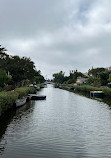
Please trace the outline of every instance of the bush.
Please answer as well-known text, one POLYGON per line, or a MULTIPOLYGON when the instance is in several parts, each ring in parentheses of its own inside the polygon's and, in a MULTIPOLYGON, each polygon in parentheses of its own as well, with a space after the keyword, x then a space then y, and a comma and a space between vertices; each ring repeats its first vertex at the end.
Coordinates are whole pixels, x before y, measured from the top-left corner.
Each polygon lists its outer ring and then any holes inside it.
POLYGON ((101 86, 101 82, 100 78, 95 78, 89 77, 88 81, 87 79, 87 84, 91 85, 92 86, 100 87, 101 86))
POLYGON ((109 88, 103 88, 104 95, 110 97, 111 97, 111 89, 109 88))
POLYGON ((19 94, 19 98, 20 98, 27 95, 29 93, 35 93, 35 89, 32 87, 19 87, 21 88, 16 88, 15 91, 16 92, 19 94))
POLYGON ((8 109, 12 107, 17 99, 27 95, 29 93, 34 93, 35 91, 36 90, 32 87, 20 87, 22 88, 17 88, 13 91, 7 92, 4 91, 0 92, 0 115, 8 109))
POLYGON ((74 87, 75 91, 86 92, 86 93, 90 93, 90 91, 101 91, 102 90, 103 91, 105 96, 110 97, 111 97, 111 88, 100 88, 87 85, 79 86, 78 86, 71 84, 65 84, 62 86, 74 87))
POLYGON ((66 82, 69 84, 75 83, 77 81, 74 79, 70 79, 66 82))
POLYGON ((99 88, 87 85, 80 86, 71 84, 64 84, 64 86, 72 87, 76 90, 74 91, 80 91, 89 93, 91 91, 102 90, 99 88))
POLYGON ((77 91, 87 92, 99 90, 101 89, 96 87, 85 85, 81 86, 75 86, 75 87, 77 91))
POLYGON ((18 98, 19 94, 16 92, 0 92, 0 115, 5 111, 13 106, 13 105, 18 98))

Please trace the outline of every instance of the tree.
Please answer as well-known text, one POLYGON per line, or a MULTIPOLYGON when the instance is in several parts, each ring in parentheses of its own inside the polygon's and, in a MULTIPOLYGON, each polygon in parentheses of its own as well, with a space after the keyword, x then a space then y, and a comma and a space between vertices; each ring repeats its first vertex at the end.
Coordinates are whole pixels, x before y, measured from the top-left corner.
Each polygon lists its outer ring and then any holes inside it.
POLYGON ((104 72, 100 72, 99 75, 100 80, 101 82, 101 86, 105 86, 109 83, 108 82, 109 73, 104 72))
POLYGON ((0 54, 5 53, 5 51, 7 51, 5 48, 0 45, 0 54))
POLYGON ((25 82, 24 81, 24 80, 28 80, 33 81, 36 75, 36 81, 37 79, 39 83, 40 81, 40 83, 44 81, 44 77, 40 74, 40 71, 37 72, 36 67, 35 69, 35 65, 33 61, 31 61, 31 59, 26 57, 22 57, 22 58, 16 55, 17 56, 10 56, 7 54, 6 53, 6 49, 2 47, 1 46, 0 44, 0 69, 4 70, 6 73, 11 75, 12 77, 12 83, 16 85, 16 84, 21 83, 25 82))
POLYGON ((92 69, 88 71, 88 75, 92 75, 90 76, 95 77, 97 78, 100 72, 104 72, 105 70, 105 68, 96 68, 94 69, 93 67, 92 69))
POLYGON ((6 72, 2 70, 0 70, 0 87, 4 87, 4 85, 9 83, 11 80, 11 76, 8 76, 6 72))
POLYGON ((62 84, 65 80, 64 73, 65 72, 61 71, 58 73, 53 74, 54 79, 52 80, 56 83, 61 83, 62 84))
POLYGON ((100 78, 97 78, 89 77, 88 81, 87 79, 87 84, 91 85, 92 86, 100 87, 101 86, 101 82, 100 78))
POLYGON ((45 80, 43 76, 41 75, 41 71, 39 70, 40 71, 35 71, 34 79, 34 83, 35 81, 38 85, 38 83, 42 83, 46 81, 45 80))
POLYGON ((109 75, 108 81, 111 83, 111 72, 109 75))
POLYGON ((0 68, 6 70, 7 73, 7 62, 9 58, 9 55, 5 52, 7 51, 3 46, 2 48, 0 44, 0 68))
POLYGON ((80 72, 77 71, 77 69, 73 71, 70 71, 69 80, 66 82, 70 84, 72 83, 75 83, 78 77, 84 77, 84 75, 80 72))
POLYGON ((14 83, 21 82, 22 80, 26 80, 27 79, 32 80, 34 78, 35 70, 35 66, 33 61, 30 60, 32 59, 25 57, 20 58, 19 56, 10 56, 6 61, 6 65, 8 65, 4 67, 4 65, 3 65, 0 67, 6 71, 6 72, 10 72, 11 77, 12 75, 12 81, 13 79, 14 83))

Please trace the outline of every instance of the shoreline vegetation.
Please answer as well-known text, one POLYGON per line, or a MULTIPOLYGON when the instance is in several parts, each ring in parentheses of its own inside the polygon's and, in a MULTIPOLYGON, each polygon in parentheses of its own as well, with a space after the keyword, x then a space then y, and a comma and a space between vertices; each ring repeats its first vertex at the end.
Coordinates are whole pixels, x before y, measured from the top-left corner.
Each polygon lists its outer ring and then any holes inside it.
POLYGON ((65 72, 61 71, 57 73, 53 74, 53 82, 55 83, 56 87, 68 90, 76 93, 81 94, 83 93, 84 96, 91 97, 100 97, 104 98, 101 100, 107 100, 104 102, 110 102, 108 103, 111 107, 111 67, 103 68, 105 67, 101 67, 93 68, 92 66, 92 68, 87 71, 89 72, 83 73, 79 72, 76 68, 76 70, 71 70, 67 76, 66 77, 65 72), (101 92, 101 96, 100 94, 101 92), (94 92, 95 91, 97 92, 94 92))
POLYGON ((90 91, 103 91, 104 95, 103 100, 104 101, 109 104, 108 99, 110 102, 110 106, 111 104, 111 88, 100 88, 87 85, 77 86, 78 85, 68 84, 55 84, 55 88, 58 88, 70 91, 75 93, 82 94, 82 95, 90 97, 90 91), (105 97, 105 101, 104 99, 105 97), (107 101, 106 99, 107 97, 107 101))
MULTIPOLYGON (((28 87, 28 85, 40 85, 45 82, 45 79, 43 75, 42 77, 41 71, 36 69, 35 64, 30 58, 26 57, 19 57, 18 55, 12 56, 6 53, 6 49, 0 45, 0 116, 6 111, 11 108, 12 108, 16 100, 25 96, 29 93, 34 93, 35 89, 32 87, 28 87)), ((77 70, 72 70, 70 71, 68 76, 65 75, 65 72, 61 71, 53 74, 53 80, 52 80, 56 85, 56 87, 68 90, 70 90, 76 93, 85 93, 90 96, 90 91, 103 91, 104 95, 104 97, 108 97, 110 101, 111 99, 111 67, 107 68, 99 67, 101 68, 93 68, 92 66, 92 68, 87 71, 89 72, 84 73, 80 72, 76 69, 77 70), (107 87, 109 86, 110 88, 107 87)))
POLYGON ((4 46, 3 48, 0 44, 0 117, 3 113, 5 116, 5 113, 7 110, 12 108, 15 103, 16 100, 23 97, 27 96, 28 93, 35 93, 35 89, 34 89, 33 85, 37 85, 40 87, 43 82, 44 84, 45 80, 45 79, 40 70, 37 70, 35 64, 30 58, 26 57, 21 57, 17 55, 12 56, 5 52, 7 51, 4 46), (32 88, 31 86, 32 84, 32 88))
POLYGON ((19 88, 14 89, 16 90, 10 91, 4 91, 0 92, 0 116, 5 112, 13 107, 14 107, 15 102, 17 99, 27 95, 30 93, 35 93, 35 89, 32 87, 21 87, 19 88))

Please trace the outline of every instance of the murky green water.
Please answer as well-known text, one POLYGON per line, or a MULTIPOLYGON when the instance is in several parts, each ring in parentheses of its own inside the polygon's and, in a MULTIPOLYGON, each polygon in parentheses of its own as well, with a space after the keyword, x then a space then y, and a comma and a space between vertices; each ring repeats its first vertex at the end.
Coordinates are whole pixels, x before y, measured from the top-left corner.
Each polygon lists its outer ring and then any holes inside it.
POLYGON ((100 102, 63 90, 54 88, 50 84, 47 88, 43 89, 39 92, 40 94, 47 95, 47 99, 43 101, 32 101, 27 104, 16 111, 13 111, 7 118, 9 119, 4 119, 0 120, 0 158, 86 158, 84 157, 91 158, 111 158, 111 111, 108 105, 102 102, 100 102))

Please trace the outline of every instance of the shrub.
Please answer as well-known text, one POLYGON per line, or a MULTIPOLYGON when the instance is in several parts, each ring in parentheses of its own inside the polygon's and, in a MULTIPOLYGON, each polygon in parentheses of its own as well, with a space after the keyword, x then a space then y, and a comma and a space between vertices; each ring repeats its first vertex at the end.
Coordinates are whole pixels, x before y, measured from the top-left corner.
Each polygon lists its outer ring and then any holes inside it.
POLYGON ((109 88, 103 88, 104 95, 110 97, 111 97, 111 89, 109 88))
POLYGON ((15 91, 16 92, 19 94, 19 98, 20 98, 27 95, 29 93, 35 93, 35 89, 32 87, 19 87, 21 88, 16 88, 15 91))
POLYGON ((14 102, 18 99, 19 94, 15 92, 0 92, 0 116, 1 114, 2 113, 13 106, 14 102))
POLYGON ((4 91, 0 92, 0 115, 8 109, 12 107, 17 99, 27 95, 29 93, 34 93, 35 91, 36 90, 32 87, 20 87, 22 88, 17 88, 13 91, 6 92, 4 91))

